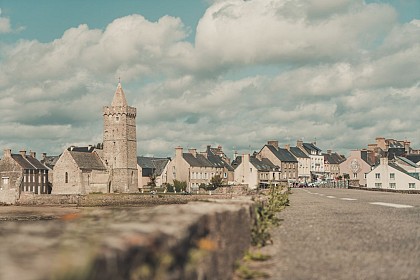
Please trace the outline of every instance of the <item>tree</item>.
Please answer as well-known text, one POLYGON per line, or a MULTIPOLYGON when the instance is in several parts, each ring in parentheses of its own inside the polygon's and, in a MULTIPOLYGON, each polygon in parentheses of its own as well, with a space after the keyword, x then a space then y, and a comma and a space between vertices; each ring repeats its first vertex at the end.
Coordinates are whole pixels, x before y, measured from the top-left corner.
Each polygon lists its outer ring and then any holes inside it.
POLYGON ((223 184, 223 180, 221 176, 219 175, 215 175, 211 180, 211 182, 210 180, 212 187, 213 185, 213 190, 219 188, 217 187, 221 187, 223 184))
POLYGON ((174 180, 174 186, 175 192, 181 192, 186 191, 187 186, 187 182, 183 181, 174 180))

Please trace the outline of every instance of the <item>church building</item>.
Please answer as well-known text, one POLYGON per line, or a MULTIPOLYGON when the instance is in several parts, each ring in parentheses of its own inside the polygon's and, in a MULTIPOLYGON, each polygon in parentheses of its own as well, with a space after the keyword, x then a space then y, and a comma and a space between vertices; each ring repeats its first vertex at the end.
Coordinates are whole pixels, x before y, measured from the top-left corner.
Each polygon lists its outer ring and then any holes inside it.
POLYGON ((103 112, 103 149, 89 147, 85 149, 76 147, 71 147, 61 155, 54 167, 52 194, 84 194, 93 192, 112 193, 129 193, 138 192, 137 150, 136 129, 136 108, 128 106, 124 92, 119 82, 110 107, 104 105, 103 112))

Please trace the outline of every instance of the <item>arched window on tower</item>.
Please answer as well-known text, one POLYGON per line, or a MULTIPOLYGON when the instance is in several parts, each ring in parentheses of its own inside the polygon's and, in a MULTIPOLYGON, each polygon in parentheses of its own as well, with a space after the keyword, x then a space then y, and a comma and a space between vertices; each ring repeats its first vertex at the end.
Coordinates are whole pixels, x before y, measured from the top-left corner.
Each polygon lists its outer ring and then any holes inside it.
POLYGON ((65 172, 65 183, 68 183, 68 172, 65 172))

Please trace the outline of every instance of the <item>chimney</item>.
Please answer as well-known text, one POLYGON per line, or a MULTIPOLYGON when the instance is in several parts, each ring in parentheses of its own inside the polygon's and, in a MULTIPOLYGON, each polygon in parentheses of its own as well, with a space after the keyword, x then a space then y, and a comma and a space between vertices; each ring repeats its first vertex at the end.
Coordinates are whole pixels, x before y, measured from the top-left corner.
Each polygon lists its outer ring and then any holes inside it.
POLYGON ((327 154, 331 155, 332 154, 332 150, 328 149, 327 152, 327 154))
POLYGON ((179 146, 175 148, 175 158, 182 158, 183 150, 183 148, 179 146))
POLYGON ((195 157, 197 157, 197 150, 194 148, 190 148, 188 149, 189 153, 190 153, 195 157))
POLYGON ((45 161, 47 154, 48 153, 42 153, 42 157, 41 160, 44 161, 45 161))
POLYGON ((285 147, 286 150, 290 151, 290 145, 288 144, 286 144, 285 147))
POLYGON ((26 155, 26 150, 22 150, 19 152, 22 157, 25 157, 26 155))
POLYGON ((271 140, 266 143, 269 145, 271 145, 274 146, 277 150, 279 146, 278 145, 278 141, 274 140, 271 140))
POLYGON ((302 148, 303 146, 303 141, 301 140, 297 140, 297 147, 302 148))
POLYGON ((11 149, 4 149, 4 157, 11 157, 11 149))
POLYGON ((406 140, 405 142, 404 140, 404 145, 405 153, 408 154, 410 153, 410 148, 411 142, 406 140))
POLYGON ((32 151, 29 152, 31 153, 29 153, 32 158, 36 158, 36 152, 32 151))
POLYGON ((242 157, 242 163, 247 162, 251 161, 250 160, 250 155, 248 154, 243 154, 242 157))
POLYGON ((384 157, 380 158, 380 164, 383 165, 388 165, 388 157, 384 157))

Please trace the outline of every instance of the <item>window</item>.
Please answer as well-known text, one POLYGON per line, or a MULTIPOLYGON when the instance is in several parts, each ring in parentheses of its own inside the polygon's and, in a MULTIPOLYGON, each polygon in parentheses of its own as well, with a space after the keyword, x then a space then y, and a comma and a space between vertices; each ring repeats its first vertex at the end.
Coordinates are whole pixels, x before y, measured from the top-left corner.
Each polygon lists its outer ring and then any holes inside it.
POLYGON ((390 173, 390 179, 393 180, 395 179, 395 173, 390 173))
POLYGON ((389 183, 389 187, 392 189, 396 189, 396 183, 389 183))
POLYGON ((382 183, 375 183, 375 188, 382 188, 382 183))
POLYGON ((416 188, 415 183, 409 183, 409 189, 415 189, 416 188))
POLYGON ((2 185, 5 186, 9 185, 9 177, 2 177, 2 185))
POLYGON ((68 172, 65 172, 65 183, 68 183, 68 172))
POLYGON ((353 173, 353 178, 356 179, 357 179, 358 175, 357 177, 357 173, 353 173))
POLYGON ((375 173, 375 177, 376 179, 380 179, 380 173, 375 173))
POLYGON ((224 176, 224 178, 227 178, 227 173, 225 171, 224 176))

